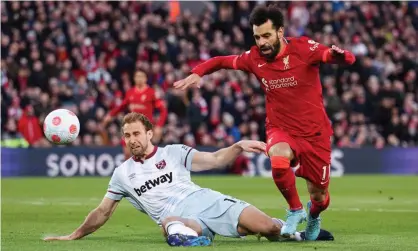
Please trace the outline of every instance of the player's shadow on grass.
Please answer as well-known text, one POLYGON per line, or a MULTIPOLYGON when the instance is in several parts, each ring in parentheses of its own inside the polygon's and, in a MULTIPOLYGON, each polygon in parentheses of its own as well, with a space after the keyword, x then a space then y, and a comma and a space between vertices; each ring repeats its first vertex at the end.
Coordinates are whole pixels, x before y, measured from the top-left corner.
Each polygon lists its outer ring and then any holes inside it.
POLYGON ((284 242, 271 242, 266 239, 261 239, 260 241, 255 238, 236 239, 232 238, 224 238, 220 237, 222 238, 215 238, 214 242, 214 246, 220 246, 224 245, 227 246, 232 244, 237 247, 240 246, 245 247, 243 246, 254 245, 304 245, 304 246, 308 245, 313 247, 313 248, 317 246, 318 244, 322 244, 321 247, 324 244, 332 244, 332 242, 323 241, 317 242, 310 242, 304 241, 298 242, 294 241, 284 242))
MULTIPOLYGON (((247 238, 243 239, 233 238, 222 238, 217 237, 213 242, 213 246, 227 246, 234 245, 234 247, 244 247, 250 245, 287 245, 285 246, 294 245, 304 245, 306 248, 306 245, 310 246, 313 248, 320 244, 329 244, 329 242, 292 242, 270 242, 264 238, 260 241, 255 238, 247 238)), ((139 236, 136 234, 130 234, 132 235, 118 236, 96 236, 88 238, 83 239, 82 241, 93 242, 101 241, 115 243, 134 243, 148 245, 157 245, 166 244, 166 243, 162 236, 139 236)), ((321 245, 322 247, 325 245, 321 245)))
POLYGON ((91 241, 95 242, 100 241, 112 242, 112 243, 116 242, 125 243, 133 242, 138 243, 149 244, 147 245, 154 243, 158 244, 165 243, 163 237, 153 236, 149 236, 127 235, 129 236, 126 235, 122 236, 97 236, 83 239, 85 240, 83 241, 91 241))

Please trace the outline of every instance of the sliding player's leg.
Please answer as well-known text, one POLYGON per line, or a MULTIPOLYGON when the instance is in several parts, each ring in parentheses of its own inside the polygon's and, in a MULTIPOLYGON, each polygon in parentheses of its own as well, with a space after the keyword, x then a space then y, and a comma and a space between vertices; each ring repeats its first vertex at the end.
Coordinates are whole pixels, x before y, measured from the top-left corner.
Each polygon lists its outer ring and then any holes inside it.
POLYGON ((278 241, 280 237, 281 233, 281 229, 283 224, 281 221, 272 218, 267 215, 255 207, 251 205, 242 210, 241 214, 239 215, 237 231, 241 236, 259 234, 265 237, 271 241, 278 241))
MULTIPOLYGON (((206 246, 210 244, 216 234, 227 237, 238 238, 242 236, 258 234, 265 237, 271 241, 275 241, 284 240, 281 237, 281 229, 285 222, 270 217, 255 207, 241 200, 231 197, 212 190, 202 190, 184 199, 178 207, 168 216, 163 219, 162 224, 168 243, 173 246, 206 246)), ((321 230, 321 240, 328 240, 333 239, 332 235, 328 232, 321 230)), ((296 235, 291 238, 293 240, 304 240, 304 233, 295 232, 296 235)))
POLYGON ((166 218, 162 221, 162 225, 164 236, 166 237, 167 243, 171 246, 207 246, 211 244, 211 239, 204 234, 200 223, 193 219, 179 217, 177 216, 171 216, 166 218))
MULTIPOLYGON (((222 194, 210 189, 203 189, 188 196, 181 201, 172 212, 165 216, 162 220, 163 227, 166 235, 168 244, 174 246, 206 246, 210 244, 214 237, 214 233, 203 220, 212 218, 220 215, 227 209, 223 208, 217 208, 219 205, 218 201, 226 197, 222 194), (189 231, 185 229, 189 227, 189 231), (174 227, 169 227, 174 224, 174 227)), ((229 202, 228 207, 232 205, 229 202)), ((227 206, 224 204, 220 206, 227 206)))
MULTIPOLYGON (((249 206, 244 209, 240 215, 239 219, 238 228, 237 227, 238 232, 241 236, 245 235, 249 235, 256 234, 265 237, 270 241, 300 241, 307 240, 305 231, 300 232, 296 232, 291 238, 283 238, 281 234, 281 229, 286 224, 283 220, 272 218, 253 206, 249 206)), ((318 241, 333 241, 334 237, 331 233, 326 230, 320 229, 319 234, 315 240, 318 241)))
POLYGON ((215 191, 210 190, 199 194, 200 199, 192 203, 189 208, 182 210, 182 215, 187 215, 187 218, 191 219, 200 224, 201 228, 196 230, 201 230, 203 236, 206 236, 213 240, 215 235, 220 235, 226 237, 237 238, 248 235, 260 234, 272 241, 278 241, 280 238, 280 231, 283 224, 280 220, 273 219, 255 207, 244 201, 238 199, 215 191), (200 205, 205 202, 210 202, 205 205, 200 205))
POLYGON ((296 182, 294 173, 291 168, 291 163, 295 161, 298 147, 294 139, 286 133, 275 128, 270 128, 267 132, 267 151, 271 161, 273 179, 278 189, 286 200, 289 206, 286 222, 286 224, 282 229, 282 235, 286 237, 293 235, 296 231, 297 225, 306 219, 306 213, 300 200, 296 186, 296 182))
POLYGON ((251 205, 243 201, 237 199, 209 189, 203 189, 183 199, 173 212, 172 212, 163 219, 163 225, 168 236, 168 240, 180 237, 173 237, 172 234, 181 235, 181 239, 196 239, 195 235, 188 230, 185 229, 185 227, 189 228, 197 233, 200 238, 197 242, 200 244, 208 245, 214 238, 215 234, 221 235, 227 237, 239 238, 241 236, 238 230, 238 226, 239 218, 243 210, 251 205), (174 221, 179 227, 174 228, 168 227, 174 221), (185 226, 180 226, 180 221, 185 226), (176 233, 175 229, 179 229, 176 233))

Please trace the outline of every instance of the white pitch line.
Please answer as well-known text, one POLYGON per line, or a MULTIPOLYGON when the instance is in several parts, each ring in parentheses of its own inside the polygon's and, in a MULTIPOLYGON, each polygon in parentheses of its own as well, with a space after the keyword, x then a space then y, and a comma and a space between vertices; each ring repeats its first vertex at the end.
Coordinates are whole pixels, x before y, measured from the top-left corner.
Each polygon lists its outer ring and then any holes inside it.
MULTIPOLYGON (((61 201, 47 200, 31 200, 33 201, 25 200, 3 200, 2 203, 13 204, 21 204, 37 206, 51 206, 55 205, 64 206, 96 206, 101 200, 92 198, 88 201, 65 201, 59 200, 61 201), (93 202, 95 200, 98 202, 93 202)), ((333 211, 356 212, 368 212, 389 213, 418 213, 418 210, 412 209, 396 209, 374 208, 337 208, 331 207, 326 210, 333 211)), ((130 204, 123 204, 120 206, 130 206, 130 204)), ((272 209, 271 207, 267 209, 272 209)), ((265 208, 266 207, 260 207, 265 208)))
POLYGON ((418 210, 408 209, 387 209, 379 208, 369 209, 351 208, 330 208, 327 210, 334 211, 342 211, 361 212, 380 212, 387 213, 385 212, 394 213, 418 213, 418 210))

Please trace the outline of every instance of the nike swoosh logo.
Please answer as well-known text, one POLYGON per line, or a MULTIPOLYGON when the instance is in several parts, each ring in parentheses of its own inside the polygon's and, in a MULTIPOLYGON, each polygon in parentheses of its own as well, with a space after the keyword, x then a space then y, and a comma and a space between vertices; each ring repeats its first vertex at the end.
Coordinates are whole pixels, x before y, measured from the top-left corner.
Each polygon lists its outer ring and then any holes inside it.
POLYGON ((265 65, 266 63, 262 64, 258 64, 258 67, 261 67, 265 65))
POLYGON ((320 181, 321 185, 325 184, 329 182, 329 179, 328 181, 322 182, 321 183, 320 181))

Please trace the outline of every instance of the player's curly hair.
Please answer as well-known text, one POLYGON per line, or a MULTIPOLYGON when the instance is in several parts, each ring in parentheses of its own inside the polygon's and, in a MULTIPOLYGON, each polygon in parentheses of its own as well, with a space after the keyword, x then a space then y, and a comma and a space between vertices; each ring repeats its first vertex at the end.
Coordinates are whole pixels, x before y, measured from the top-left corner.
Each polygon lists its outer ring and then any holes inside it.
POLYGON ((263 24, 269 20, 272 22, 275 29, 278 30, 279 28, 284 26, 284 17, 282 13, 280 8, 276 5, 275 4, 271 4, 268 6, 264 5, 260 5, 254 8, 251 13, 250 16, 250 22, 251 26, 254 25, 258 26, 263 24))
POLYGON ((147 132, 148 131, 153 129, 153 125, 147 117, 141 113, 131 112, 124 116, 122 123, 122 129, 125 124, 135 123, 133 122, 141 122, 144 126, 147 132))

